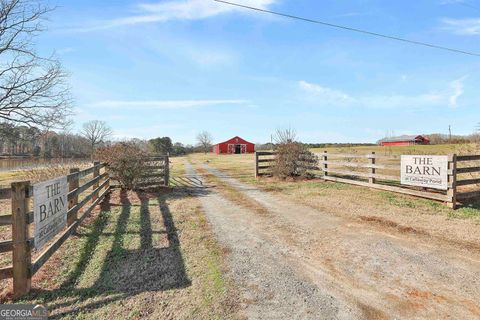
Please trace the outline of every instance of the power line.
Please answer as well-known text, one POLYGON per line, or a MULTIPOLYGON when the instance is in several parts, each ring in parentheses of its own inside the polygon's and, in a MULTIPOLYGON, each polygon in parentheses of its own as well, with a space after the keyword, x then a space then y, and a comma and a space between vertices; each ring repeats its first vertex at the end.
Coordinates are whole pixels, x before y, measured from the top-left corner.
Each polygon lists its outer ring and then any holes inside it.
POLYGON ((454 3, 459 5, 474 9, 480 11, 480 7, 475 6, 467 2, 461 1, 455 1, 454 3))
POLYGON ((334 28, 346 30, 369 35, 403 42, 448 51, 472 56, 476 56, 480 57, 480 53, 466 51, 442 46, 408 39, 378 33, 355 28, 334 24, 318 20, 315 20, 292 15, 249 6, 222 0, 213 0, 213 1, 230 5, 252 10, 284 17, 303 21, 322 25, 334 28))

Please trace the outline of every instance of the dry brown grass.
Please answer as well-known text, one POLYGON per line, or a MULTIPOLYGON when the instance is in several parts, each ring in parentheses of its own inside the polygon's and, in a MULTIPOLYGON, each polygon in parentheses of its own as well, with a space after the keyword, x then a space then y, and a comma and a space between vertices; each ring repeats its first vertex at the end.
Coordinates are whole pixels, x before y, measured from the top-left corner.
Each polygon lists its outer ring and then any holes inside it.
POLYGON ((195 167, 196 171, 203 176, 206 181, 209 185, 214 185, 219 193, 223 195, 227 199, 239 205, 244 208, 252 210, 252 211, 262 215, 268 215, 269 213, 268 209, 266 208, 258 202, 252 199, 241 192, 227 183, 218 178, 203 168, 199 167, 195 167))
POLYGON ((253 155, 238 156, 192 155, 191 160, 199 165, 207 160, 209 165, 233 177, 284 198, 291 202, 296 202, 333 215, 345 217, 365 223, 376 224, 382 227, 401 232, 412 232, 420 235, 424 234, 453 243, 457 243, 466 248, 473 248, 480 243, 480 235, 477 230, 480 223, 480 205, 474 205, 453 211, 439 202, 398 194, 345 184, 324 181, 319 179, 308 181, 281 181, 271 178, 254 179, 253 162, 253 155))
POLYGON ((91 163, 84 161, 71 162, 65 163, 61 161, 57 161, 55 162, 50 162, 38 168, 26 169, 20 171, 22 171, 21 175, 22 179, 30 181, 32 183, 44 181, 65 175, 68 175, 71 168, 85 169, 92 165, 91 163))
POLYGON ((236 319, 237 298, 230 281, 224 277, 223 250, 218 244, 196 198, 183 191, 142 193, 120 191, 116 190, 79 230, 77 235, 71 237, 35 276, 33 280, 34 291, 21 302, 47 304, 54 317, 63 317, 69 319, 99 319, 107 317, 138 319, 236 319))

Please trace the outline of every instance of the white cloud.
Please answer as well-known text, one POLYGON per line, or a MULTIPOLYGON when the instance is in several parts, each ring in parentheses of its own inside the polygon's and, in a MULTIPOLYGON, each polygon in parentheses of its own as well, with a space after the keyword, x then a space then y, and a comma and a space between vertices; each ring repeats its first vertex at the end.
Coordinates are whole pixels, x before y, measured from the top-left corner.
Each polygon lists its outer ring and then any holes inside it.
POLYGON ((455 108, 458 107, 458 99, 463 95, 464 91, 464 85, 463 83, 467 77, 468 76, 463 77, 455 80, 450 83, 450 87, 452 88, 453 92, 449 98, 450 106, 455 108))
POLYGON ((480 18, 456 19, 444 18, 446 19, 442 19, 443 26, 442 28, 456 34, 463 35, 467 35, 471 36, 480 35, 480 18))
POLYGON ((436 92, 431 92, 414 95, 390 94, 362 95, 354 96, 339 90, 326 87, 304 81, 299 81, 298 84, 302 91, 307 94, 307 98, 313 101, 314 104, 318 106, 345 107, 357 107, 382 109, 389 108, 407 108, 440 107, 449 106, 453 108, 458 107, 458 99, 464 94, 464 87, 463 83, 467 76, 465 76, 450 82, 448 90, 444 90, 436 92))
POLYGON ((315 98, 321 100, 323 104, 330 104, 343 105, 355 103, 355 99, 350 96, 342 91, 333 89, 304 81, 299 81, 299 85, 301 89, 311 95, 315 98))
MULTIPOLYGON (((223 3, 216 2, 212 0, 182 0, 180 1, 163 1, 155 3, 139 4, 136 9, 137 13, 118 18, 102 21, 94 25, 82 27, 74 29, 76 31, 90 31, 102 29, 106 29, 115 27, 160 22, 165 22, 173 20, 199 20, 208 18, 222 14, 237 11, 241 11, 245 12, 245 9, 223 3)), ((257 7, 263 9, 267 9, 270 5, 274 4, 277 0, 242 0, 237 2, 243 5, 257 7)))
POLYGON ((249 100, 141 100, 137 101, 131 100, 124 101, 120 100, 106 100, 93 103, 91 106, 98 108, 125 109, 130 108, 157 109, 181 109, 201 107, 221 105, 249 105, 249 100))

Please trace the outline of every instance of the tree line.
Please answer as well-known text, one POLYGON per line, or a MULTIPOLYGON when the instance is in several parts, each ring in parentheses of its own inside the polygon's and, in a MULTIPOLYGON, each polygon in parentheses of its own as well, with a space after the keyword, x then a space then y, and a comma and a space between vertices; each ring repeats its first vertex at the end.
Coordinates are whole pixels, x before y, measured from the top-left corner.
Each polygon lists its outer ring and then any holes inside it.
POLYGON ((6 122, 0 123, 0 155, 5 156, 30 156, 48 158, 83 158, 90 157, 93 153, 96 147, 109 143, 109 138, 112 131, 105 122, 96 120, 84 123, 83 130, 79 133, 72 133, 67 130, 60 131, 48 130, 34 126, 19 125, 15 125, 11 122, 6 122))
MULTIPOLYGON (((109 143, 112 131, 105 122, 96 120, 86 123, 80 133, 71 133, 68 129, 71 124, 72 108, 73 104, 66 74, 56 54, 41 55, 37 52, 35 41, 44 29, 43 22, 48 21, 47 17, 52 8, 36 0, 1 0, 0 5, 0 154, 9 156, 18 155, 27 155, 49 157, 85 157, 92 156, 98 147, 109 143)), ((208 132, 201 132, 197 137, 197 146, 175 143, 168 137, 160 137, 146 141, 138 140, 142 147, 155 153, 181 155, 193 152, 210 152, 213 139, 208 132)), ((480 135, 476 133, 468 136, 449 136, 438 134, 430 135, 431 144, 480 142, 480 135)), ((327 147, 333 144, 307 144, 308 147, 327 147)), ((258 146, 258 149, 273 147, 272 143, 258 146)))
MULTIPOLYGON (((0 123, 0 155, 6 157, 11 157, 15 156, 22 157, 65 158, 88 158, 92 156, 98 147, 107 146, 116 143, 111 140, 112 132, 111 128, 103 121, 95 120, 84 124, 83 129, 79 134, 66 131, 57 132, 52 130, 46 132, 36 127, 20 126, 15 126, 10 123, 0 123)), ((151 153, 175 156, 180 156, 195 152, 200 152, 209 151, 210 147, 206 146, 205 141, 195 146, 189 144, 185 145, 179 142, 174 143, 170 137, 160 137, 148 140, 136 139, 129 141, 140 147, 143 151, 151 153)))
MULTIPOLYGON (((45 28, 43 24, 53 8, 35 0, 2 0, 0 4, 0 155, 7 156, 76 157, 91 157, 98 148, 109 144, 112 133, 111 129, 105 122, 97 120, 85 123, 80 133, 71 133, 68 129, 71 124, 72 104, 71 92, 67 80, 67 74, 55 53, 46 56, 38 54, 35 41, 45 28)), ((199 141, 201 148, 172 142, 169 137, 161 137, 145 141, 140 140, 136 141, 143 148, 155 153, 181 155, 200 150, 207 152, 211 144, 211 136, 206 132, 199 141)))

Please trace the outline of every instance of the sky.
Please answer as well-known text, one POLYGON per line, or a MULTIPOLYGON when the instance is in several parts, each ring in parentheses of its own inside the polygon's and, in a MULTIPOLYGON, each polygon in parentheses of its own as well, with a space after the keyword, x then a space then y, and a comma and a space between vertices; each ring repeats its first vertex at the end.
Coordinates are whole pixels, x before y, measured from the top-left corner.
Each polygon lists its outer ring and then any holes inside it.
MULTIPOLYGON (((49 0, 56 8, 45 23, 47 30, 37 40, 38 50, 44 54, 55 52, 70 75, 70 83, 74 98, 75 130, 80 130, 82 123, 96 119, 105 121, 114 129, 116 139, 171 136, 172 140, 194 145, 197 133, 204 130, 211 133, 215 141, 223 141, 237 135, 253 142, 267 142, 276 129, 293 128, 302 142, 374 142, 387 135, 437 133, 447 133, 450 124, 453 134, 468 134, 473 132, 480 121, 480 57, 459 54, 289 19, 235 7, 209 0, 81 0, 49 0)), ((480 53, 480 0, 377 1, 371 0, 229 0, 242 4, 404 38, 480 53)))

